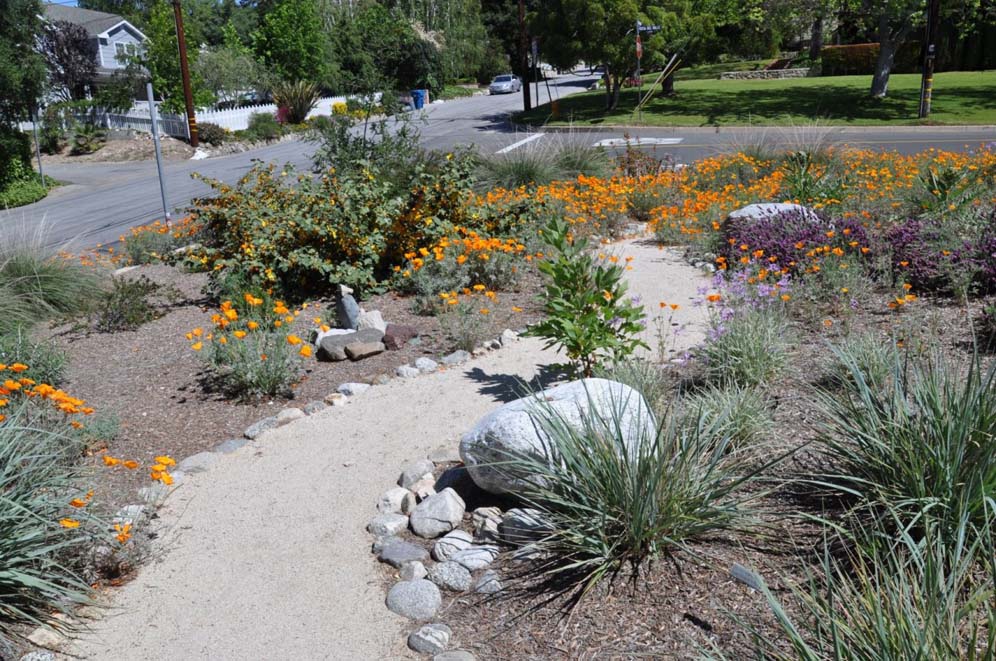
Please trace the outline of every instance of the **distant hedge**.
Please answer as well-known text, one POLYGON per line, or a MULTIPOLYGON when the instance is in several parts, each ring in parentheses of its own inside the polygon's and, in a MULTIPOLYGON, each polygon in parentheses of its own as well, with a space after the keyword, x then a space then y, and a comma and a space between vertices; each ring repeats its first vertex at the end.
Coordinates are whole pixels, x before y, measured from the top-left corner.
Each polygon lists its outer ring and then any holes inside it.
MULTIPOLYGON (((821 71, 823 76, 846 75, 865 75, 872 74, 879 55, 880 45, 876 43, 859 44, 836 46, 826 46, 821 51, 822 66, 821 71)), ((900 47, 896 55, 892 73, 910 73, 919 70, 920 45, 918 42, 907 42, 900 47)))

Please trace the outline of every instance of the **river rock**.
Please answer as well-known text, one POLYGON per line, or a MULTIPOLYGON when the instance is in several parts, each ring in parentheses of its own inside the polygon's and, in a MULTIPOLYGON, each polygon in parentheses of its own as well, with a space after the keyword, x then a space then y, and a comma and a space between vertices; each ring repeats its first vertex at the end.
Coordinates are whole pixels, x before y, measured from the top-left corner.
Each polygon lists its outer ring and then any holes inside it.
POLYGON ((403 468, 402 472, 397 481, 398 486, 408 489, 412 489, 413 485, 426 478, 431 478, 434 470, 434 464, 427 459, 422 459, 408 464, 403 468))
POLYGON ((483 569, 491 565, 498 556, 500 552, 499 546, 491 545, 481 545, 479 546, 474 546, 458 551, 451 556, 451 561, 458 563, 471 571, 475 571, 479 569, 483 569))
POLYGON ((357 329, 360 313, 360 308, 348 287, 340 286, 340 290, 337 295, 335 305, 337 322, 340 327, 346 329, 357 329))
POLYGON ((440 591, 436 585, 427 579, 418 579, 411 581, 403 581, 396 584, 389 590, 386 599, 386 605, 394 613, 413 620, 427 620, 433 617, 441 605, 442 600, 440 591))
POLYGON ((653 441, 657 430, 654 416, 641 394, 627 385, 606 379, 590 378, 563 384, 530 396, 509 402, 482 418, 461 440, 460 454, 474 482, 484 490, 497 494, 515 494, 528 489, 537 476, 516 472, 514 467, 500 465, 514 458, 527 458, 534 461, 550 462, 548 448, 550 440, 540 421, 552 417, 577 429, 594 428, 608 434, 621 433, 624 446, 633 450, 641 443, 653 441))
POLYGON ((427 559, 429 554, 425 549, 417 545, 398 539, 396 539, 383 546, 378 555, 379 560, 396 568, 400 568, 407 563, 416 561, 420 562, 427 559))
POLYGON ((405 530, 408 524, 408 517, 400 514, 389 514, 379 514, 369 521, 367 528, 368 532, 376 536, 389 536, 396 535, 405 530))
POLYGON ((443 589, 454 592, 463 592, 471 588, 472 582, 472 577, 470 571, 459 563, 452 561, 446 561, 429 567, 428 574, 428 578, 435 584, 443 589))
POLYGON ((410 525, 413 532, 420 537, 432 539, 452 530, 461 522, 465 509, 465 502, 451 487, 427 498, 417 505, 410 518, 410 525))
POLYGON ((426 357, 421 357, 415 360, 414 366, 422 373, 430 373, 436 371, 438 367, 436 361, 426 357))
POLYGON ((357 320, 357 330, 371 329, 375 329, 383 334, 387 330, 387 325, 382 316, 381 312, 377 310, 371 311, 361 311, 357 320))
POLYGON ((451 558, 453 554, 470 547, 473 543, 473 539, 471 535, 465 531, 457 529, 450 532, 435 542, 432 552, 432 557, 439 562, 443 562, 451 558))
POLYGON ((412 650, 424 654, 437 654, 445 650, 449 643, 452 631, 447 625, 439 623, 425 625, 410 634, 408 638, 408 645, 412 650))
POLYGON ((395 487, 383 493, 378 500, 377 505, 378 511, 382 513, 394 513, 409 514, 414 508, 416 504, 414 493, 402 487, 395 487))

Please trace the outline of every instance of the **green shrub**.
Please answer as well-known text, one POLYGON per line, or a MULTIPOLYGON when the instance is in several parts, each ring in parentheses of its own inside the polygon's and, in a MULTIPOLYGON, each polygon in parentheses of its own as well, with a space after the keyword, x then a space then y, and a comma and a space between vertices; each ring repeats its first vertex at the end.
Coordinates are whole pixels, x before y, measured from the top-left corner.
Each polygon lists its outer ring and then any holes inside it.
POLYGON ((212 123, 207 122, 198 124, 197 131, 199 139, 204 142, 213 146, 218 146, 227 141, 228 137, 227 131, 219 125, 212 123))
POLYGON ((37 382, 57 386, 63 381, 68 360, 66 354, 49 342, 33 342, 25 331, 20 328, 15 328, 10 334, 0 335, 0 364, 10 365, 16 363, 20 363, 29 366, 29 370, 20 374, 37 382))
POLYGON ((43 231, 31 237, 7 235, 0 245, 0 300, 4 300, 4 313, 0 315, 0 335, 45 319, 76 314, 86 309, 99 287, 100 278, 97 272, 74 259, 54 255, 44 244, 43 231))
POLYGON ((292 124, 301 124, 306 120, 309 113, 315 106, 319 98, 319 88, 316 84, 301 80, 294 82, 284 82, 274 85, 272 91, 273 100, 282 116, 285 123, 292 124))
POLYGON ((31 204, 45 198, 49 189, 42 183, 40 177, 34 176, 30 178, 14 181, 8 184, 0 190, 0 209, 10 209, 31 204))
POLYGON ((584 376, 591 376, 594 365, 606 359, 616 362, 626 359, 639 347, 647 347, 637 336, 643 329, 644 308, 625 296, 629 284, 624 280, 624 267, 592 256, 587 239, 571 236, 570 224, 561 219, 555 219, 543 230, 542 237, 551 254, 539 263, 538 268, 548 279, 541 297, 547 317, 529 328, 526 334, 545 339, 547 348, 556 347, 563 349, 569 359, 584 376))
MULTIPOLYGON (((996 629, 994 543, 991 529, 972 531, 964 518, 952 537, 927 524, 922 535, 904 530, 898 534, 864 530, 858 535, 858 548, 841 559, 838 539, 825 544, 818 574, 802 585, 793 585, 788 599, 781 599, 764 585, 762 591, 774 613, 780 636, 753 628, 759 658, 789 661, 795 659, 857 661, 876 659, 927 659, 945 661, 996 659, 996 629)), ((855 540, 847 538, 843 545, 851 546, 855 540)))
POLYGON ((766 399, 759 389, 729 385, 725 387, 707 387, 689 394, 681 400, 681 423, 687 426, 692 426, 704 421, 720 431, 722 436, 729 439, 733 448, 749 448, 770 434, 774 425, 766 399))
POLYGON ((106 132, 95 124, 87 123, 76 124, 73 132, 71 152, 74 155, 82 155, 94 153, 104 146, 106 139, 106 132))
POLYGON ((190 235, 177 236, 164 225, 159 225, 157 229, 148 229, 144 231, 134 231, 125 237, 122 250, 127 257, 129 265, 140 265, 153 263, 171 259, 173 251, 188 245, 196 241, 190 235))
POLYGON ((868 376, 851 357, 840 353, 840 359, 852 372, 848 387, 842 392, 820 394, 818 402, 821 419, 819 446, 831 469, 812 478, 853 503, 855 510, 871 517, 883 517, 882 511, 898 512, 908 521, 914 521, 926 511, 950 532, 963 512, 974 525, 986 525, 987 504, 996 492, 996 413, 996 366, 984 370, 975 358, 966 366, 954 365, 939 357, 909 359, 908 364, 895 359, 891 385, 881 390, 870 384, 868 376))
POLYGON ((489 336, 488 330, 489 326, 487 318, 491 311, 488 300, 472 294, 461 297, 455 294, 452 299, 457 302, 451 305, 444 304, 437 315, 444 335, 453 349, 460 349, 470 352, 481 345, 489 336), (481 310, 488 310, 488 313, 482 313, 481 310))
POLYGON ((0 647, 22 641, 25 634, 41 622, 58 629, 72 628, 72 621, 51 618, 53 612, 71 613, 73 605, 88 603, 90 588, 71 568, 73 555, 79 553, 92 539, 86 525, 76 529, 61 527, 60 520, 67 517, 86 521, 86 511, 72 509, 67 503, 78 493, 78 471, 74 466, 82 447, 70 437, 44 431, 38 425, 22 419, 27 402, 15 411, 6 410, 7 420, 0 422, 0 647))
POLYGON ((760 492, 749 488, 761 473, 759 468, 744 471, 719 429, 705 421, 690 428, 677 426, 671 418, 660 425, 656 432, 647 431, 627 444, 620 419, 629 402, 613 402, 609 419, 591 415, 584 417, 580 428, 568 423, 544 402, 537 402, 533 419, 549 440, 545 457, 509 457, 506 470, 517 476, 527 476, 528 485, 517 495, 538 511, 551 528, 544 538, 534 543, 537 550, 552 554, 552 572, 568 580, 579 581, 583 591, 627 564, 633 565, 684 548, 687 541, 721 530, 739 527, 745 523, 745 505, 760 492))
POLYGON ((254 113, 249 118, 246 134, 251 140, 264 141, 271 141, 280 137, 282 133, 282 127, 274 115, 267 113, 254 113))
POLYGON ((143 275, 138 278, 116 277, 111 279, 111 288, 101 293, 89 314, 90 326, 100 332, 112 332, 136 329, 142 325, 156 318, 158 311, 149 298, 158 294, 164 294, 174 299, 175 292, 163 291, 163 287, 143 275))
POLYGON ((706 380, 711 384, 720 385, 731 384, 747 388, 760 385, 776 379, 786 367, 788 347, 786 335, 789 325, 784 316, 772 308, 742 311, 725 321, 718 317, 713 318, 709 338, 696 353, 702 360, 706 380))

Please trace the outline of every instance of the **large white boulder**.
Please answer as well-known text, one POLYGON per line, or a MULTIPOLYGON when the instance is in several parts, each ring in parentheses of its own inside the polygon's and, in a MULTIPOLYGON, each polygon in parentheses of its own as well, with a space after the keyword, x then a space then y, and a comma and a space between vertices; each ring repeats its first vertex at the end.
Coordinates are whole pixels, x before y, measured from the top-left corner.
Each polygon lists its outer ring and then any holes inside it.
POLYGON ((808 207, 792 203, 770 202, 751 204, 731 212, 727 218, 731 220, 747 219, 754 220, 765 220, 776 217, 790 214, 802 220, 817 223, 822 221, 814 210, 808 207))
POLYGON ((549 439, 541 422, 553 416, 575 429, 592 428, 611 435, 620 434, 626 448, 631 451, 641 442, 651 441, 655 437, 656 423, 654 416, 642 395, 627 385, 606 379, 590 378, 564 384, 503 405, 480 420, 461 440, 460 455, 475 483, 484 490, 497 494, 516 494, 526 488, 535 477, 514 472, 501 463, 516 457, 527 457, 550 462, 549 439))

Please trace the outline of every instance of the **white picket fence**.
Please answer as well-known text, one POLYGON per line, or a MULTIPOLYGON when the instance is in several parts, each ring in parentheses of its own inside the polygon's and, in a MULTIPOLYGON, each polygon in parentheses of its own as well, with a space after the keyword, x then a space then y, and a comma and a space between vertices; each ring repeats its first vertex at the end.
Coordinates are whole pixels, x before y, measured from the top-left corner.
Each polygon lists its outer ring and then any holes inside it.
MULTIPOLYGON (((202 110, 195 113, 198 124, 211 123, 233 131, 248 129, 250 117, 255 114, 276 114, 277 108, 275 104, 270 103, 223 110, 202 110)), ((96 118, 96 123, 108 129, 129 129, 151 133, 151 118, 148 102, 137 102, 134 106, 125 113, 99 113, 96 118)), ((185 139, 189 138, 186 116, 159 112, 158 117, 158 129, 163 134, 185 139)), ((347 97, 343 96, 321 97, 308 116, 331 115, 334 103, 346 103, 347 97)), ((32 122, 22 122, 20 126, 23 131, 31 131, 33 127, 32 122)))

